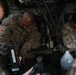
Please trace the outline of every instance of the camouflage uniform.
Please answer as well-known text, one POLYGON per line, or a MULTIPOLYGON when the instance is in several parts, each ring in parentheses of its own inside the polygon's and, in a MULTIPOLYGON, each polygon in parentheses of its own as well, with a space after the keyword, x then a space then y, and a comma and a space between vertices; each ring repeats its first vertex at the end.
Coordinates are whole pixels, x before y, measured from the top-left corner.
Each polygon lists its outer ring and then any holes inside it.
MULTIPOLYGON (((62 27, 61 32, 61 37, 63 41, 64 46, 70 50, 70 51, 75 50, 76 50, 76 30, 70 23, 69 21, 68 23, 67 23, 62 27)), ((63 47, 63 49, 64 49, 64 48, 63 47)))
POLYGON ((4 33, 2 37, 2 41, 8 43, 10 41, 11 41, 15 44, 17 53, 19 51, 24 54, 26 54, 26 51, 28 51, 32 49, 38 48, 40 45, 40 35, 36 27, 35 28, 35 24, 34 24, 29 27, 25 29, 19 25, 18 21, 19 15, 14 16, 12 17, 7 25, 7 28, 4 33))

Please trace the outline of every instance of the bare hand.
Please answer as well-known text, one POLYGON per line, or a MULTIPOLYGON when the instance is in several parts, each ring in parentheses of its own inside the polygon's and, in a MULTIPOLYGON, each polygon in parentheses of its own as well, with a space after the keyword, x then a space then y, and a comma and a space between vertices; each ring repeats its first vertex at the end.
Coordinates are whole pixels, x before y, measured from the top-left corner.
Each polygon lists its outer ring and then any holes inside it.
MULTIPOLYGON (((22 75, 29 75, 33 69, 33 67, 31 68, 26 72, 22 75)), ((36 75, 40 75, 38 72, 36 75)))

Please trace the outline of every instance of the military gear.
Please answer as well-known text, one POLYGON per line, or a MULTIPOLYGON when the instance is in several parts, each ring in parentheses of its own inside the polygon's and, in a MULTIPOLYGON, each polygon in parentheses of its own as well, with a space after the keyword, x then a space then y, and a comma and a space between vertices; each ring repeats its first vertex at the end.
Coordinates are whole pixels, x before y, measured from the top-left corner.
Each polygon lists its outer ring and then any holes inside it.
POLYGON ((12 17, 7 25, 7 28, 4 33, 2 37, 4 38, 2 38, 3 42, 8 43, 10 41, 12 41, 15 45, 16 49, 15 49, 17 53, 21 53, 22 55, 22 53, 25 54, 26 54, 26 52, 31 50, 32 49, 38 48, 40 45, 40 34, 35 26, 35 23, 27 28, 25 29, 22 27, 20 25, 18 21, 18 19, 20 15, 17 15, 12 17))

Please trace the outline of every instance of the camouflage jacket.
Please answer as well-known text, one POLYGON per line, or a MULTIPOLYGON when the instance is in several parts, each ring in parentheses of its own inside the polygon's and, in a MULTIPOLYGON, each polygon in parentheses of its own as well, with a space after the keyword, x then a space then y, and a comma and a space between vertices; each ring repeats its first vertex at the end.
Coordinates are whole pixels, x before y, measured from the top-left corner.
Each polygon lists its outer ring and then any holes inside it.
POLYGON ((40 34, 35 26, 35 24, 34 24, 29 27, 25 29, 24 29, 19 25, 18 20, 19 15, 15 16, 12 17, 7 25, 7 28, 4 33, 2 37, 3 42, 9 43, 7 42, 12 41, 15 45, 17 52, 19 51, 25 54, 26 52, 26 51, 37 48, 40 46, 40 36, 41 38, 40 34))
POLYGON ((64 25, 61 30, 61 37, 63 41, 64 46, 70 50, 71 50, 71 51, 76 49, 76 30, 69 22, 65 24, 64 25))

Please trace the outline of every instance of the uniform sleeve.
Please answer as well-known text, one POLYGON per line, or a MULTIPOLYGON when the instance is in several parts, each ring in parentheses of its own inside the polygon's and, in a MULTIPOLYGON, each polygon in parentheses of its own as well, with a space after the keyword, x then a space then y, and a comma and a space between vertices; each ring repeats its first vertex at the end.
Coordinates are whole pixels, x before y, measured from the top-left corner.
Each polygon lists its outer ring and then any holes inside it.
POLYGON ((30 51, 31 49, 35 49, 39 47, 40 45, 40 38, 41 36, 39 32, 33 27, 32 27, 29 33, 27 39, 25 36, 26 40, 26 42, 25 40, 23 47, 22 45, 21 51, 22 53, 26 53, 26 51, 30 51))
POLYGON ((62 31, 62 38, 64 46, 70 49, 75 48, 75 44, 76 43, 72 42, 72 38, 70 34, 70 30, 66 28, 63 28, 62 31))
POLYGON ((60 28, 59 35, 59 48, 60 52, 64 53, 63 52, 68 48, 64 45, 63 35, 63 32, 65 32, 61 29, 60 28))
POLYGON ((8 42, 10 39, 12 32, 12 28, 11 30, 12 26, 9 22, 7 25, 7 27, 2 37, 2 38, 4 42, 8 42))
POLYGON ((2 33, 2 38, 0 40, 0 45, 1 43, 0 50, 1 48, 0 53, 0 54, 5 55, 8 53, 6 46, 6 45, 10 39, 11 35, 11 30, 9 26, 6 26, 6 28, 3 34, 2 33), (2 53, 1 51, 2 49, 2 53))
POLYGON ((10 40, 14 26, 14 22, 15 16, 14 14, 10 14, 8 17, 8 22, 7 20, 8 24, 7 22, 6 27, 7 27, 3 35, 3 40, 7 42, 8 41, 10 40))

